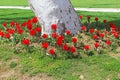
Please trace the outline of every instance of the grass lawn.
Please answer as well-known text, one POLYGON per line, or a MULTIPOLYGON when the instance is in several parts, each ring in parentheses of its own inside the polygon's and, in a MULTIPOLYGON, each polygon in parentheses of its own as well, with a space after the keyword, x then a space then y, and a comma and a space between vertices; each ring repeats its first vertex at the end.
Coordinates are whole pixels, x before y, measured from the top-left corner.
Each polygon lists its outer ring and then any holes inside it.
POLYGON ((102 0, 71 0, 71 2, 72 2, 74 7, 81 7, 94 8, 120 8, 120 4, 119 6, 120 2, 119 0, 104 0, 106 1, 102 0))
MULTIPOLYGON (((80 7, 93 8, 105 8, 103 7, 108 8, 120 8, 120 4, 119 6, 120 2, 119 0, 105 0, 107 1, 101 0, 71 0, 72 3, 74 7, 80 7)), ((27 6, 28 4, 27 0, 11 0, 13 1, 7 0, 0 0, 0 6, 7 6, 5 5, 10 6, 27 6)))
MULTIPOLYGON (((42 73, 47 74, 47 77, 50 78, 52 77, 52 79, 47 79, 50 80, 80 80, 78 79, 84 77, 84 79, 82 80, 108 80, 106 79, 115 80, 120 80, 120 59, 117 57, 114 58, 114 57, 108 54, 109 52, 110 51, 106 51, 105 54, 90 56, 92 57, 86 57, 82 59, 69 59, 65 60, 57 59, 56 60, 49 58, 51 57, 44 56, 46 57, 41 57, 41 54, 42 52, 38 50, 40 48, 36 47, 34 48, 36 49, 33 53, 29 54, 31 53, 14 54, 13 52, 14 50, 11 46, 13 45, 11 44, 7 44, 0 41, 0 79, 2 75, 3 78, 5 74, 8 77, 4 80, 19 80, 16 78, 18 78, 22 77, 23 73, 24 75, 28 74, 31 76, 38 75, 36 74, 42 73), (17 72, 14 72, 15 71, 17 72), (8 73, 10 74, 7 74, 8 73)), ((2 22, 9 22, 13 20, 16 21, 20 22, 20 23, 34 16, 34 15, 31 11, 27 10, 7 10, 9 9, 3 10, 1 8, 0 12, 0 16, 1 20, 0 21, 0 26, 2 22)), ((85 21, 87 15, 91 16, 94 21, 94 17, 99 17, 101 21, 102 21, 107 18, 108 22, 113 22, 120 26, 119 22, 120 20, 120 14, 118 13, 99 13, 93 12, 95 13, 89 12, 78 12, 79 15, 83 15, 84 17, 83 21, 85 21)), ((116 53, 115 55, 117 55, 116 53)), ((30 80, 29 78, 28 80, 30 80)))
POLYGON ((27 5, 27 0, 11 0, 13 1, 9 0, 0 0, 0 6, 27 6, 28 4, 27 5))
MULTIPOLYGON (((21 22, 25 21, 30 18, 34 16, 33 12, 29 10, 20 10, 12 9, 14 10, 10 9, 2 9, 4 10, 0 9, 0 15, 1 21, 0 19, 0 24, 5 21, 7 22, 11 22, 11 20, 17 21, 21 23, 21 22)), ((99 17, 100 22, 101 21, 105 19, 107 19, 108 22, 113 22, 118 26, 120 26, 119 22, 120 20, 120 14, 118 13, 110 13, 98 12, 100 13, 94 12, 78 12, 77 11, 78 15, 83 15, 84 16, 83 21, 86 21, 86 17, 89 16, 91 16, 91 19, 94 20, 94 17, 99 17)))

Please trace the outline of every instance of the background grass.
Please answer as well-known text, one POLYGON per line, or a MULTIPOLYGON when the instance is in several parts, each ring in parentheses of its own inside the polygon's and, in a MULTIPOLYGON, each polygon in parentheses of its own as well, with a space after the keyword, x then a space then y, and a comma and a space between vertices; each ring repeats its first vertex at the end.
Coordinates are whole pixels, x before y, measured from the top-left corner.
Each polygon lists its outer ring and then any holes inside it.
MULTIPOLYGON (((30 10, 23 10, 9 9, 0 9, 0 17, 1 21, 0 19, 0 25, 4 22, 18 21, 19 23, 23 23, 22 22, 27 20, 28 19, 33 17, 34 15, 32 11, 30 10)), ((102 21, 105 19, 107 19, 108 22, 114 22, 119 28, 120 24, 120 14, 118 13, 110 13, 106 12, 108 13, 102 12, 84 12, 80 11, 80 13, 78 10, 77 14, 78 12, 78 15, 83 15, 83 20, 81 21, 85 22, 86 21, 86 17, 89 16, 91 16, 91 20, 93 21, 95 17, 99 17, 99 20, 102 21)))
MULTIPOLYGON (((108 79, 113 80, 119 80, 120 78, 120 59, 116 59, 111 57, 107 54, 103 54, 98 56, 94 56, 88 57, 81 59, 74 59, 60 60, 62 59, 53 60, 52 58, 45 56, 46 57, 41 57, 41 52, 37 50, 38 48, 36 47, 36 51, 33 51, 35 52, 31 54, 29 53, 14 54, 13 51, 15 51, 11 48, 9 47, 12 45, 5 44, 1 44, 0 47, 0 52, 1 50, 0 57, 0 61, 2 61, 4 63, 8 62, 16 57, 17 57, 18 61, 14 61, 15 64, 18 64, 14 67, 17 71, 17 66, 21 65, 18 70, 21 70, 21 73, 24 74, 28 73, 31 76, 33 76, 37 74, 38 73, 44 73, 48 75, 53 77, 54 79, 55 80, 79 80, 79 78, 81 75, 84 76, 84 80, 104 80, 108 79), (9 49, 9 51, 5 51, 8 49, 9 49)), ((0 71, 4 69, 4 67, 1 63, 0 67, 0 71)), ((10 63, 8 67, 10 67, 11 63, 10 63)))
POLYGON ((28 5, 28 1, 27 3, 28 0, 0 0, 0 6, 27 6, 28 5))
MULTIPOLYGON (((15 49, 11 48, 11 44, 2 43, 0 40, 0 62, 1 60, 4 64, 5 63, 10 60, 15 58, 16 57, 19 59, 18 62, 14 61, 15 64, 17 64, 13 67, 17 69, 17 66, 22 65, 19 68, 22 74, 28 73, 28 74, 32 76, 37 74, 38 73, 43 73, 48 74, 48 75, 53 77, 56 80, 79 80, 80 75, 84 76, 84 80, 104 80, 108 79, 113 80, 119 80, 120 78, 120 59, 116 59, 108 55, 107 53, 109 53, 110 52, 106 51, 106 54, 102 54, 103 55, 89 57, 81 59, 74 59, 62 60, 60 59, 54 60, 49 57, 45 56, 46 57, 41 57, 41 54, 42 52, 38 50, 40 48, 36 47, 34 53, 30 54, 31 53, 13 54, 14 50, 15 49)), ((29 10, 24 10, 0 9, 0 15, 1 21, 0 19, 0 24, 1 26, 2 22, 11 22, 12 20, 17 21, 20 23, 21 23, 34 16, 34 14, 29 10)), ((99 17, 100 21, 102 21, 107 18, 108 22, 115 22, 119 27, 120 25, 120 14, 118 13, 101 13, 93 12, 95 13, 89 12, 78 12, 77 11, 78 15, 83 15, 84 17, 82 21, 84 22, 86 20, 86 16, 91 16, 93 21, 94 19, 94 17, 99 17)), ((4 67, 1 63, 0 66, 0 71, 3 70, 4 67)), ((7 66, 11 67, 12 62, 7 66)))
POLYGON ((74 7, 81 7, 94 8, 120 8, 120 4, 119 6, 120 3, 120 0, 104 0, 106 1, 102 0, 71 0, 71 2, 72 2, 74 7))
MULTIPOLYGON (((80 7, 93 8, 105 8, 103 7, 108 8, 120 8, 120 4, 119 6, 120 2, 120 0, 104 0, 106 1, 102 0, 71 0, 72 3, 74 7, 80 7)), ((28 1, 26 0, 0 0, 0 6, 28 6, 28 1)))

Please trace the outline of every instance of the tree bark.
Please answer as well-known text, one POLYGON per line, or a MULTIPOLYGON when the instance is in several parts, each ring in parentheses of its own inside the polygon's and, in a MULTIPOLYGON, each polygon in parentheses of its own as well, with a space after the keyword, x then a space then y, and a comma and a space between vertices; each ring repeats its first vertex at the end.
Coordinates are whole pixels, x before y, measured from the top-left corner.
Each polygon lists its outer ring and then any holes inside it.
POLYGON ((60 34, 64 33, 66 29, 71 31, 71 34, 76 34, 80 29, 80 22, 78 17, 74 9, 71 4, 70 0, 30 0, 28 1, 30 6, 32 10, 35 14, 38 19, 39 22, 42 28, 42 34, 51 34, 52 32, 51 26, 52 24, 56 24, 57 26, 57 30, 56 30, 58 34, 60 34))

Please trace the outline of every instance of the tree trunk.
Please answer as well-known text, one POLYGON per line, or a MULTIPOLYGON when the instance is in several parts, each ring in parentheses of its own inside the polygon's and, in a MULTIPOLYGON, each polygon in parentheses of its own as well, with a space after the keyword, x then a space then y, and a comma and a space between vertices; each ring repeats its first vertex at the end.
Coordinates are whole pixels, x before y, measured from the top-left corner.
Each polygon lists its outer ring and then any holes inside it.
POLYGON ((51 25, 53 24, 57 24, 57 33, 60 34, 64 33, 66 29, 71 31, 71 34, 76 34, 80 29, 80 22, 78 17, 74 9, 71 4, 70 0, 29 0, 29 4, 32 10, 35 14, 38 19, 40 24, 41 24, 42 30, 42 34, 51 34, 52 32, 51 25))

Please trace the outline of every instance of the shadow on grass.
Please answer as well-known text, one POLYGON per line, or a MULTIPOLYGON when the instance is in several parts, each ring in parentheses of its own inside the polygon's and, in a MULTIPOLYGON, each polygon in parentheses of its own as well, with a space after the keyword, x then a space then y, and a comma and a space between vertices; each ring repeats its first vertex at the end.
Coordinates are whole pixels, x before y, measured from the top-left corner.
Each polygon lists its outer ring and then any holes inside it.
MULTIPOLYGON (((100 30, 106 29, 109 30, 110 26, 109 28, 109 23, 112 22, 118 27, 120 27, 120 21, 118 15, 119 17, 119 13, 117 16, 117 13, 104 13, 90 12, 77 12, 78 14, 79 16, 79 14, 85 16, 91 16, 91 22, 92 23, 88 24, 85 22, 81 22, 89 28, 94 28, 100 30), (94 21, 94 18, 97 17, 99 18, 99 21, 97 22, 94 21), (106 17, 106 21, 107 19, 108 21, 105 25, 102 20, 104 20, 106 17)), ((1 18, 0 23, 1 24, 4 22, 8 22, 8 23, 12 21, 16 21, 20 23, 24 22, 25 21, 26 21, 34 16, 34 15, 31 11, 19 10, 0 10, 0 11, 4 11, 6 13, 1 12, 0 15, 0 20, 1 18), (7 13, 8 12, 10 13, 7 13)), ((86 20, 85 19, 84 17, 84 20, 85 21, 88 21, 86 20)))
POLYGON ((113 23, 118 27, 120 27, 120 20, 112 20, 114 21, 109 21, 108 23, 112 22, 113 23))
POLYGON ((88 23, 89 22, 85 22, 81 24, 84 25, 88 28, 88 30, 92 28, 94 29, 101 30, 105 30, 105 29, 109 31, 110 30, 110 26, 109 25, 111 22, 115 24, 117 28, 120 27, 120 20, 112 20, 114 21, 110 21, 106 23, 99 21, 96 22, 96 21, 88 23))

